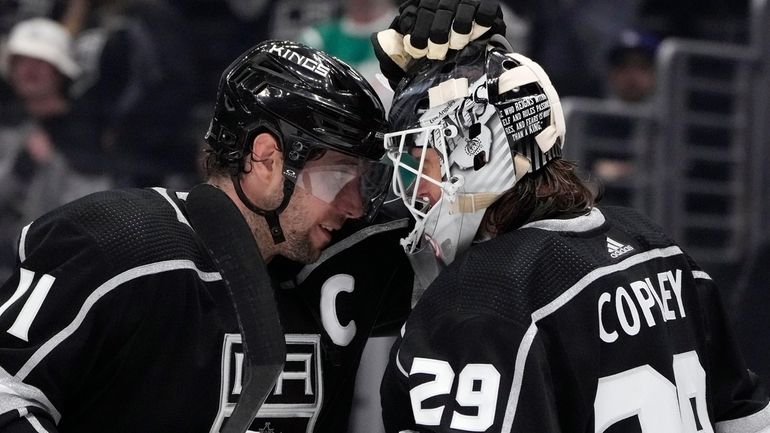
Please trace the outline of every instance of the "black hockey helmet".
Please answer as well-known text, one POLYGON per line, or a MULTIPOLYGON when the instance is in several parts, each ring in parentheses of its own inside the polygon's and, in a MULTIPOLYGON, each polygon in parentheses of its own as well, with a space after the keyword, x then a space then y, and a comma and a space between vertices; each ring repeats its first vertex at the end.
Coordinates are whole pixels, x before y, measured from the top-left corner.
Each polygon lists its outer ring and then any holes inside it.
MULTIPOLYGON (((283 239, 277 216, 287 206, 305 162, 326 150, 331 150, 374 162, 379 161, 384 153, 381 140, 387 126, 383 105, 369 83, 356 71, 342 61, 319 50, 295 42, 271 40, 256 44, 237 59, 222 73, 214 113, 206 138, 218 164, 227 167, 239 196, 246 206, 267 219, 277 243, 283 239), (242 192, 238 178, 244 167, 244 156, 250 151, 253 138, 261 132, 269 132, 275 136, 284 155, 284 197, 280 207, 270 210, 258 209, 242 192)), ((362 186, 362 194, 366 199, 366 215, 371 216, 383 198, 387 182, 380 182, 378 174, 387 179, 387 173, 379 173, 379 169, 387 171, 386 165, 377 168, 362 186)))

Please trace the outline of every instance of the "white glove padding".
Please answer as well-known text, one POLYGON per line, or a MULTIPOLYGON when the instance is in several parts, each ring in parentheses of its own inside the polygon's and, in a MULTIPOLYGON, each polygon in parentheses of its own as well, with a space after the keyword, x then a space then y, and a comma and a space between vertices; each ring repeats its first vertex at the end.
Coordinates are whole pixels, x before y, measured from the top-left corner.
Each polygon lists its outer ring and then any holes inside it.
POLYGON ((505 26, 498 0, 405 0, 399 8, 400 15, 395 18, 388 29, 373 34, 371 39, 380 64, 381 71, 388 79, 392 87, 401 79, 411 60, 427 56, 429 59, 444 60, 449 49, 460 50, 472 41, 482 36, 490 36, 494 34, 505 35, 505 26))
MULTIPOLYGON (((409 28, 402 28, 404 35, 409 36, 404 38, 404 50, 414 58, 420 58, 426 55, 432 59, 443 59, 446 54, 446 43, 449 49, 460 50, 470 42, 482 36, 496 24, 498 28, 495 33, 504 34, 505 28, 498 0, 421 0, 417 7, 413 25, 409 28), (499 23, 494 23, 499 14, 499 23)), ((415 9, 405 8, 401 12, 402 24, 411 24, 405 15, 410 13, 415 9)))

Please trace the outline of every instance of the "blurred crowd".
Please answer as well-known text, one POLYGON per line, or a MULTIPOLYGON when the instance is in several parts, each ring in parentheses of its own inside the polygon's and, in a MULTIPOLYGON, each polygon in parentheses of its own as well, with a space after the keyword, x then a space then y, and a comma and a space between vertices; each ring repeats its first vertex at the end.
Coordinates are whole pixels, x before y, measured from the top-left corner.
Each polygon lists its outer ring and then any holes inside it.
MULTIPOLYGON (((387 104, 391 96, 386 80, 377 78, 378 67, 369 42, 370 33, 387 27, 399 4, 394 0, 131 0, 0 0, 0 74, 0 243, 0 270, 15 260, 15 240, 20 228, 42 213, 87 193, 112 187, 157 186, 185 188, 200 180, 199 151, 208 122, 220 72, 245 49, 266 38, 295 39, 323 49, 361 69, 387 104)), ((631 103, 643 103, 655 89, 654 55, 659 40, 671 36, 738 42, 747 40, 747 0, 635 0, 620 2, 609 0, 559 0, 551 3, 528 0, 503 0, 509 39, 516 48, 544 66, 562 95, 616 98, 631 103)))
MULTIPOLYGON (((16 256, 16 243, 20 229, 42 213, 88 193, 109 188, 160 186, 184 189, 200 181, 200 148, 210 117, 220 73, 242 52, 259 41, 272 38, 297 40, 322 49, 342 59, 361 71, 371 82, 387 106, 392 96, 386 80, 381 77, 369 40, 371 33, 387 27, 397 11, 398 0, 45 0, 0 0, 0 278, 4 279, 16 256)), ((630 104, 646 104, 655 90, 655 52, 660 41, 668 36, 741 43, 748 39, 748 0, 558 0, 544 3, 534 0, 501 0, 506 18, 507 36, 513 47, 544 66, 562 97, 579 96, 614 99, 630 104)), ((746 274, 741 288, 767 281, 761 261, 770 255, 770 249, 761 254, 755 270, 746 274)), ((626 174, 630 167, 611 163, 605 167, 607 178, 626 174)))

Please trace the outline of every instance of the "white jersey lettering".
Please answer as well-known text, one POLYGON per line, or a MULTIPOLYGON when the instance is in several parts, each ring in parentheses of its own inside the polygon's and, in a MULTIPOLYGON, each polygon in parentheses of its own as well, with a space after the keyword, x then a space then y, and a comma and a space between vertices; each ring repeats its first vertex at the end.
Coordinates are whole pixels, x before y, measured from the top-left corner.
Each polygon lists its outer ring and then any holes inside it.
POLYGON ((616 288, 614 292, 604 292, 599 296, 598 303, 599 335, 602 341, 609 343, 615 342, 619 337, 618 329, 630 337, 638 334, 643 323, 647 328, 655 327, 657 323, 653 314, 653 309, 656 305, 660 311, 664 322, 679 319, 686 317, 682 296, 682 273, 680 269, 658 273, 654 278, 659 284, 653 285, 651 277, 629 283, 630 289, 622 286, 616 288), (607 325, 606 317, 611 314, 613 309, 608 304, 614 304, 614 310, 619 329, 607 325))

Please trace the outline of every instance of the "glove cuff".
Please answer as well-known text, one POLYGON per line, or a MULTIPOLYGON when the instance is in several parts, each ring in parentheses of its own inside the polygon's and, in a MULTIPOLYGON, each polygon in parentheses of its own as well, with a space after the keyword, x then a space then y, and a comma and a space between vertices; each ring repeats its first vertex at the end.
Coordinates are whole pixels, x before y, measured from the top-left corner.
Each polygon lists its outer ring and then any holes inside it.
POLYGON ((404 77, 407 66, 411 60, 411 57, 403 51, 403 36, 391 28, 384 31, 373 33, 371 37, 371 42, 382 73, 388 80, 392 88, 395 89, 396 84, 404 77))

